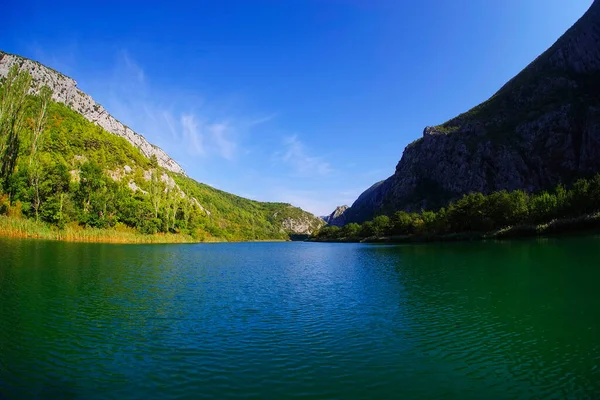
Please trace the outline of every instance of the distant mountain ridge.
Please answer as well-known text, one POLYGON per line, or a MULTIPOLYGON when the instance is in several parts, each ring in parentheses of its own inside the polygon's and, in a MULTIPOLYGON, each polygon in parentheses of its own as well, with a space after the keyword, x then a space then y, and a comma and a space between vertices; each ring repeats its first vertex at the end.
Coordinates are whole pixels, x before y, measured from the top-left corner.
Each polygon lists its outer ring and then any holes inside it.
POLYGON ((493 191, 523 189, 529 191, 545 190, 560 183, 569 184, 578 178, 588 176, 600 170, 600 0, 595 0, 587 12, 553 45, 485 102, 441 125, 425 128, 422 137, 406 147, 393 175, 367 189, 346 212, 346 222, 362 222, 380 214, 390 214, 398 210, 416 211, 440 207, 468 192, 489 193, 493 191))
POLYGON ((52 99, 57 102, 61 102, 82 115, 89 121, 95 123, 111 133, 123 137, 142 152, 148 158, 156 155, 159 165, 169 171, 186 175, 184 169, 164 151, 160 148, 148 142, 145 138, 117 120, 101 105, 94 101, 92 97, 77 88, 77 81, 40 63, 17 55, 6 53, 0 50, 0 77, 5 77, 12 66, 17 63, 22 70, 28 71, 32 77, 35 84, 40 84, 48 85, 53 91, 52 99))

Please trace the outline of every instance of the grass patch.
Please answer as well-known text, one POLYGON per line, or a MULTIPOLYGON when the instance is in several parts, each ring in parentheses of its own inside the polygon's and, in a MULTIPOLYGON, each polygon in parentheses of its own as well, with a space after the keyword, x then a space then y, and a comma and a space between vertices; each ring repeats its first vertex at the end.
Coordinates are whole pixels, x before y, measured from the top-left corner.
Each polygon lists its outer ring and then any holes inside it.
MULTIPOLYGON (((85 228, 78 226, 68 225, 63 230, 56 227, 42 222, 37 222, 30 219, 24 219, 5 216, 0 216, 0 236, 15 238, 32 238, 52 240, 59 240, 77 242, 120 243, 189 243, 200 242, 188 235, 167 233, 160 233, 149 235, 142 234, 130 228, 119 227, 112 229, 85 228)), ((221 241, 215 238, 211 238, 205 241, 221 241)))

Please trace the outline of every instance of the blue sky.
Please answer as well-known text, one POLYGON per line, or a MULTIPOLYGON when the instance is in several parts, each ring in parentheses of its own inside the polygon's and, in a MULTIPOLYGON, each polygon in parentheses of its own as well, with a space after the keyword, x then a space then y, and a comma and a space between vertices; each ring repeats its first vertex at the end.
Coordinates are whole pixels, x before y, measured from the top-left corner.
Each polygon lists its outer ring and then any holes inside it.
POLYGON ((510 0, 496 1, 464 0, 412 1, 387 0, 239 1, 104 2, 14 1, 5 5, 0 32, 0 48, 41 62, 74 78, 80 87, 114 115, 174 157, 193 178, 229 192, 259 200, 289 202, 319 215, 329 214, 337 205, 350 204, 371 184, 392 175, 406 145, 421 136, 424 126, 439 124, 485 100, 549 46, 585 12, 592 0, 510 0))

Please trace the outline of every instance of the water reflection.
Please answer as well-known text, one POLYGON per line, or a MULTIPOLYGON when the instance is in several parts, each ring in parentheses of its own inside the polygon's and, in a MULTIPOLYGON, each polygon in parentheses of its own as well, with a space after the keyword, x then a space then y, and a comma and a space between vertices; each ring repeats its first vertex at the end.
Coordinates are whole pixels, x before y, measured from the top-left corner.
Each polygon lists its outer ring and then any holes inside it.
POLYGON ((250 397, 371 398, 498 398, 586 398, 600 391, 600 298, 596 295, 598 238, 585 237, 572 239, 407 246, 381 246, 301 243, 196 245, 109 245, 30 241, 0 241, 0 397, 78 398, 185 397, 250 397))

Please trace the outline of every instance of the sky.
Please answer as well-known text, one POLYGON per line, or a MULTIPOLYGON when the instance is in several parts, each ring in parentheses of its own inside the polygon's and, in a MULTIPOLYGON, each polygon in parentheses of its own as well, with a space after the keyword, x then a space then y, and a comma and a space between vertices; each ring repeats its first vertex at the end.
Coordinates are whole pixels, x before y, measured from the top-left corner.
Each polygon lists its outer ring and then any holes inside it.
POLYGON ((112 115, 166 151, 195 179, 231 193, 258 200, 287 202, 319 215, 330 214, 337 205, 351 204, 364 189, 392 175, 406 145, 421 136, 425 126, 440 124, 482 102, 551 45, 587 10, 593 0, 434 0, 407 1, 395 0, 145 1, 76 2, 24 0, 5 3, 0 31, 0 49, 34 59, 75 79, 79 87, 107 109, 112 115))

